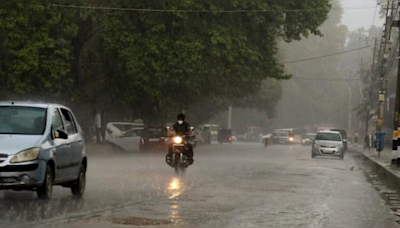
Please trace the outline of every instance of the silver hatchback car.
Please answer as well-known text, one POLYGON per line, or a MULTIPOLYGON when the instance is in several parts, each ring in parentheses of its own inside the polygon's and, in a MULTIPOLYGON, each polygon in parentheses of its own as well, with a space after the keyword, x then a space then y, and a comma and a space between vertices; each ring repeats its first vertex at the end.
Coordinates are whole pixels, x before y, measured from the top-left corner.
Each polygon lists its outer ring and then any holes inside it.
POLYGON ((331 156, 338 157, 341 159, 345 158, 344 157, 344 153, 343 140, 340 133, 335 131, 321 131, 317 133, 317 134, 314 141, 313 140, 312 151, 312 158, 316 157, 317 156, 331 156))
POLYGON ((61 105, 31 102, 0 102, 0 190, 8 189, 15 190, 35 190, 40 199, 50 199, 52 195, 53 185, 62 185, 60 186, 71 188, 72 194, 76 196, 82 196, 85 190, 86 180, 87 158, 85 151, 85 143, 82 134, 82 130, 71 110, 66 107, 61 105))

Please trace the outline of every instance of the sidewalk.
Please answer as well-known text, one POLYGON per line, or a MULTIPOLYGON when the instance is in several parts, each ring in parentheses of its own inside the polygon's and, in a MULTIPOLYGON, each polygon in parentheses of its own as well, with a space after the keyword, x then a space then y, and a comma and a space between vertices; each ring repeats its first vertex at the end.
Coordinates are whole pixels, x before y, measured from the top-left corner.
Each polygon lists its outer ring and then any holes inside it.
POLYGON ((394 163, 392 166, 392 150, 386 149, 380 152, 380 156, 378 158, 378 152, 372 147, 368 152, 368 149, 364 150, 363 149, 362 145, 355 146, 351 145, 348 150, 360 152, 370 163, 379 176, 395 187, 400 189, 400 167, 397 167, 394 163))

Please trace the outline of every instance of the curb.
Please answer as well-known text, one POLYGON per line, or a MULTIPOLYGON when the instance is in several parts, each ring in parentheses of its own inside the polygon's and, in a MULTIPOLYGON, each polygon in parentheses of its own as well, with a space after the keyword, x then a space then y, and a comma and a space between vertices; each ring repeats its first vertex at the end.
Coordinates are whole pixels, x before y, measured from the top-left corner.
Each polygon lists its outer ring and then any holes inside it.
POLYGON ((400 176, 398 176, 388 168, 377 162, 362 152, 355 150, 351 150, 349 151, 360 153, 364 158, 364 162, 367 162, 373 169, 373 171, 377 173, 378 177, 385 181, 388 185, 397 189, 400 189, 400 176))

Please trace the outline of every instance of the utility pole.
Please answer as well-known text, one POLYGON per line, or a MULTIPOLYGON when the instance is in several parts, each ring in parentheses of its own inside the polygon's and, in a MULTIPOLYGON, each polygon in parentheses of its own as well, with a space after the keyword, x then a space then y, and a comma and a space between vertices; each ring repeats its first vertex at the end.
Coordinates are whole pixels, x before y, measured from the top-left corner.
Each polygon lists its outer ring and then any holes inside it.
POLYGON ((232 106, 229 106, 228 111, 228 129, 232 129, 232 106))
MULTIPOLYGON (((367 99, 368 99, 368 103, 366 112, 366 125, 365 134, 366 138, 368 136, 370 115, 371 108, 370 103, 372 100, 372 90, 373 89, 369 88, 369 95, 367 99)), ((374 41, 374 47, 372 64, 370 70, 370 75, 371 77, 368 86, 371 87, 372 77, 374 77, 375 76, 374 71, 375 73, 376 64, 375 64, 377 44, 377 38, 375 38, 374 41)), ((368 147, 369 149, 369 145, 368 143, 368 147)))
MULTIPOLYGON (((398 167, 400 163, 398 149, 399 142, 398 144, 398 139, 400 131, 399 117, 400 105, 400 50, 397 56, 399 65, 398 63, 397 81, 396 90, 395 107, 394 120, 393 131, 393 135, 392 156, 392 164, 395 163, 398 167)), ((394 20, 394 25, 392 25, 400 28, 400 21, 399 20, 395 21, 394 20)), ((399 45, 400 43, 400 33, 399 35, 399 45)))
POLYGON ((350 85, 350 79, 349 81, 349 86, 348 84, 349 89, 349 93, 348 110, 348 129, 350 136, 352 133, 352 89, 350 85))
MULTIPOLYGON (((386 17, 384 41, 385 42, 384 47, 384 57, 382 65, 379 69, 380 77, 379 79, 380 83, 379 95, 378 104, 379 102, 378 109, 378 117, 376 129, 377 136, 377 140, 381 146, 377 147, 378 155, 380 157, 380 152, 383 148, 384 131, 382 132, 383 127, 384 109, 386 97, 386 71, 387 71, 385 66, 387 62, 388 57, 390 50, 390 42, 391 32, 393 21, 394 8, 392 7, 391 11, 389 16, 389 6, 390 4, 388 0, 388 7, 386 17)), ((397 160, 397 138, 393 137, 393 142, 396 142, 396 153, 393 149, 393 154, 396 160, 397 160)))

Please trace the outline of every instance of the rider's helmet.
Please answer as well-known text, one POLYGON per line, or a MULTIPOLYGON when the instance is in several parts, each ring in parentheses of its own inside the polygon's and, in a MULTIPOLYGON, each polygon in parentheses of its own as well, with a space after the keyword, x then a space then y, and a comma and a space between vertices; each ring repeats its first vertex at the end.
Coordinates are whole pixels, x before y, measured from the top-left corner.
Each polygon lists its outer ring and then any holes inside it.
POLYGON ((184 121, 185 119, 185 115, 183 113, 179 113, 181 114, 178 114, 177 118, 178 122, 180 120, 184 121))

